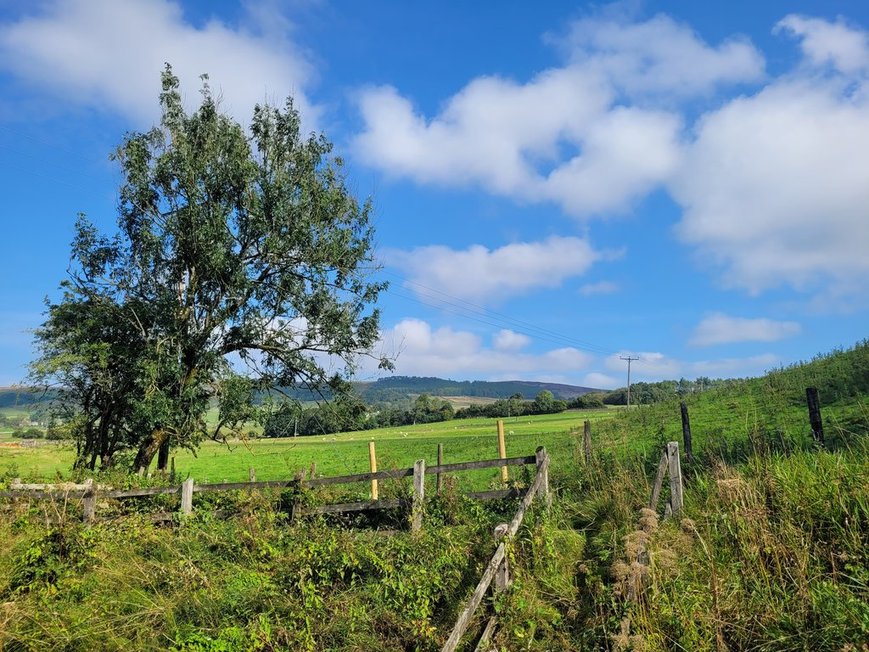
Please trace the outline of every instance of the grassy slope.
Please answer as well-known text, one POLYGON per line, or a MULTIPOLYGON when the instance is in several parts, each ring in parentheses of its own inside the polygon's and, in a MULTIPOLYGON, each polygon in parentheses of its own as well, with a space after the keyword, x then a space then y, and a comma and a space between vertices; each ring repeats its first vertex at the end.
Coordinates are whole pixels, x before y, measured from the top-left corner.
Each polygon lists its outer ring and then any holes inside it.
MULTIPOLYGON (((649 496, 649 480, 664 440, 681 438, 678 402, 623 411, 593 424, 595 455, 589 466, 578 460, 576 442, 567 433, 584 415, 508 424, 508 453, 526 453, 542 440, 554 453, 553 484, 559 493, 551 513, 535 512, 513 545, 514 586, 497 604, 501 624, 496 641, 502 650, 630 649, 635 650, 858 650, 869 637, 869 387, 869 347, 864 347, 722 390, 688 398, 694 432, 696 463, 684 463, 686 506, 683 518, 663 520, 642 509, 649 496), (829 450, 816 450, 809 436, 803 389, 810 383, 820 387, 829 450), (636 563, 642 548, 648 552, 649 566, 636 563), (551 433, 534 438, 533 429, 551 433)), ((159 530, 141 522, 84 529, 72 522, 61 528, 45 528, 39 509, 0 520, 0 544, 9 554, 0 555, 0 644, 12 649, 101 649, 268 650, 436 650, 444 642, 461 597, 468 594, 491 549, 491 525, 508 517, 513 505, 483 509, 450 492, 430 506, 423 536, 387 536, 367 530, 337 529, 320 521, 289 527, 257 497, 220 498, 243 512, 240 518, 218 521, 202 513, 184 528, 159 530)), ((436 442, 445 442, 448 459, 488 457, 494 449, 493 423, 481 419, 464 432, 426 426, 337 436, 334 441, 265 442, 248 453, 260 475, 303 467, 315 452, 321 473, 364 470, 366 437, 375 436, 383 465, 405 466, 417 456, 432 457, 436 442)), ((248 462, 223 453, 209 457, 207 451, 196 460, 178 457, 178 467, 198 477, 215 472, 232 479, 246 473, 248 462)), ((380 524, 396 528, 402 517, 394 515, 380 524)))

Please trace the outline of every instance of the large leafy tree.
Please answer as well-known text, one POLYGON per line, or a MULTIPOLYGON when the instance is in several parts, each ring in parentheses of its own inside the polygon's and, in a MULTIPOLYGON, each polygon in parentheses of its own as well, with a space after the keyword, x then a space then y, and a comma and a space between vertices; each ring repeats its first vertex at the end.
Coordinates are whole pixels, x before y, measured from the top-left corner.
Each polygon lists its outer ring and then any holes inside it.
POLYGON ((69 277, 64 281, 61 301, 49 305, 47 319, 36 335, 41 354, 32 368, 37 379, 63 386, 78 442, 77 466, 110 466, 121 452, 131 454, 134 467, 147 466, 159 450, 162 464, 169 446, 195 447, 204 436, 217 437, 254 416, 263 395, 279 387, 337 388, 353 370, 359 355, 368 353, 378 335, 378 311, 372 307, 384 285, 370 280, 373 266, 369 203, 360 204, 346 186, 340 159, 331 155, 332 145, 321 135, 301 136, 299 117, 290 100, 283 109, 257 105, 248 131, 221 113, 205 79, 200 107, 189 115, 182 106, 178 80, 168 65, 162 76, 161 124, 148 132, 128 134, 114 156, 123 171, 117 234, 103 236, 81 215, 77 223, 69 277), (215 399, 219 405, 219 422, 207 428, 204 414, 215 399))

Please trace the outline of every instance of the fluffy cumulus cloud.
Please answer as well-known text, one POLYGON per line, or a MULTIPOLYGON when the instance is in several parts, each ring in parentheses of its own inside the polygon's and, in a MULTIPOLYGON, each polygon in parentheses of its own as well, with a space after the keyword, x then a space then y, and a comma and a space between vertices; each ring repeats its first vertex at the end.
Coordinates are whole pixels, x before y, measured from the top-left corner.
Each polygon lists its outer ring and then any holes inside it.
POLYGON ((493 345, 496 350, 503 351, 517 351, 527 347, 531 340, 528 336, 509 329, 502 329, 493 336, 493 345))
POLYGON ((482 339, 476 334, 447 327, 433 328, 428 322, 408 317, 381 333, 379 350, 387 355, 395 357, 396 373, 411 375, 434 375, 463 379, 467 378, 480 379, 561 379, 575 377, 589 366, 593 359, 591 355, 571 347, 554 349, 540 353, 520 352, 529 341, 520 334, 505 330, 495 335, 492 348, 485 346, 482 339))
POLYGON ((661 107, 659 97, 672 94, 677 87, 681 97, 707 93, 721 84, 757 79, 762 73, 763 59, 747 42, 728 42, 715 48, 705 43, 687 27, 662 16, 641 24, 609 19, 578 21, 562 44, 568 51, 566 65, 544 71, 524 83, 497 77, 475 78, 446 102, 442 111, 434 116, 423 116, 399 90, 391 87, 368 88, 360 94, 359 105, 366 127, 354 142, 361 159, 395 176, 409 177, 421 183, 461 186, 474 184, 498 194, 526 201, 552 201, 575 216, 603 215, 623 211, 670 176, 680 159, 682 117, 661 107))
POLYGON ((784 284, 803 291, 829 288, 842 295, 859 291, 869 268, 869 210, 869 95, 866 91, 869 51, 866 32, 844 24, 790 15, 780 22, 776 31, 797 38, 804 56, 802 65, 790 75, 773 81, 754 95, 737 98, 701 118, 670 189, 685 211, 677 230, 678 236, 721 270, 724 285, 755 293, 784 284))
POLYGON ((778 321, 765 318, 744 318, 734 317, 721 313, 714 313, 705 317, 698 325, 691 340, 692 345, 705 346, 743 342, 773 342, 793 336, 799 333, 801 328, 798 323, 791 321, 778 321))
POLYGON ((287 23, 279 13, 263 7, 249 13, 247 27, 237 28, 213 19, 198 27, 187 21, 179 4, 166 0, 53 0, 16 22, 0 26, 0 66, 47 92, 92 108, 116 110, 145 127, 156 119, 159 76, 165 62, 171 63, 185 87, 188 100, 198 101, 199 75, 209 73, 212 86, 224 99, 224 108, 242 120, 249 119, 254 103, 266 101, 281 103, 291 93, 308 121, 315 119, 315 111, 303 93, 312 76, 312 68, 287 37, 287 23))
POLYGON ((383 252, 382 257, 388 264, 403 271, 409 279, 408 287, 420 296, 437 299, 439 294, 475 302, 492 302, 511 296, 525 294, 537 288, 551 288, 560 286, 564 280, 585 273, 595 262, 617 257, 620 252, 603 252, 595 250, 587 239, 553 236, 544 241, 515 243, 491 250, 482 245, 474 245, 466 249, 458 250, 443 246, 426 246, 407 251, 390 250, 383 252))

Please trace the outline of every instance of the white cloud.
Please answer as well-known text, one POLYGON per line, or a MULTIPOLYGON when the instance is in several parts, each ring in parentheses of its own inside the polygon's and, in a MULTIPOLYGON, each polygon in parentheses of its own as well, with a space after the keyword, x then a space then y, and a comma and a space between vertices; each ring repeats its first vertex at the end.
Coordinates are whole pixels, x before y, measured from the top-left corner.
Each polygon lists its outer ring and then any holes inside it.
POLYGON ((666 15, 658 15, 644 22, 595 18, 582 19, 573 23, 566 38, 560 41, 576 64, 598 70, 611 80, 614 86, 630 96, 665 95, 672 98, 708 94, 719 85, 755 81, 763 76, 764 58, 747 40, 740 38, 729 39, 716 47, 709 46, 687 25, 678 23, 666 15))
POLYGON ((697 135, 672 185, 672 192, 685 211, 676 232, 682 241, 697 248, 702 257, 722 270, 724 286, 744 288, 754 294, 782 284, 801 289, 815 289, 821 282, 850 283, 869 274, 869 211, 869 103, 846 97, 837 83, 795 80, 773 84, 754 96, 738 98, 707 116, 698 124, 697 135))
POLYGON ((669 96, 705 94, 720 84, 756 80, 762 75, 763 59, 747 42, 729 41, 716 48, 703 43, 692 30, 663 16, 641 23, 599 19, 578 21, 566 40, 570 60, 567 65, 543 71, 524 84, 513 80, 485 76, 474 79, 446 102, 442 111, 433 117, 422 116, 398 90, 387 86, 366 89, 359 94, 359 106, 366 126, 353 145, 362 159, 392 175, 411 178, 418 182, 455 186, 479 185, 493 193, 525 201, 553 201, 575 216, 603 215, 624 211, 667 178, 679 160, 681 116, 636 101, 630 106, 621 101, 624 94, 669 96))
POLYGON ((584 296, 588 296, 610 294, 618 292, 621 289, 617 283, 609 281, 600 281, 583 285, 578 291, 584 296))
POLYGON ((574 376, 584 369, 594 360, 591 355, 570 347, 547 351, 539 354, 485 347, 479 336, 469 332, 456 330, 448 327, 436 328, 422 320, 407 317, 391 328, 382 331, 379 349, 386 354, 395 356, 396 373, 409 375, 440 376, 468 379, 533 379, 574 376))
POLYGON ((691 340, 691 344, 698 346, 706 346, 742 342, 774 342, 798 334, 801 329, 798 323, 790 321, 777 321, 765 318, 756 318, 752 319, 733 317, 720 313, 714 313, 704 318, 698 325, 691 340))
POLYGON ((610 375, 598 372, 592 372, 585 375, 579 383, 583 386, 598 389, 612 389, 620 386, 624 382, 610 375))
POLYGON ((790 14, 778 23, 774 31, 785 31, 800 39, 800 46, 808 62, 815 66, 831 65, 838 70, 846 74, 852 74, 869 70, 869 38, 864 31, 849 26, 841 19, 833 23, 825 20, 794 14, 790 14))
POLYGON ((619 386, 626 386, 627 363, 620 357, 629 355, 638 359, 631 363, 631 382, 643 381, 650 382, 673 379, 678 379, 682 377, 695 378, 700 376, 723 377, 743 377, 760 375, 783 362, 782 357, 769 353, 742 358, 727 358, 710 360, 688 361, 675 359, 660 352, 645 352, 633 353, 621 352, 607 357, 604 362, 608 370, 622 374, 624 379, 619 382, 619 386))
POLYGON ((491 250, 482 245, 474 245, 464 250, 456 250, 443 246, 426 246, 409 251, 387 250, 381 255, 387 263, 404 271, 410 278, 409 288, 419 295, 436 299, 439 292, 465 300, 488 302, 526 293, 537 288, 552 288, 560 286, 565 279, 583 274, 597 261, 616 257, 619 253, 595 251, 586 239, 554 236, 541 242, 515 243, 491 250))
POLYGON ((168 0, 54 0, 29 17, 0 26, 0 65, 49 94, 92 108, 118 111, 142 127, 154 122, 158 113, 157 100, 164 61, 172 64, 189 102, 198 102, 199 75, 209 73, 212 88, 223 97, 223 107, 240 120, 249 120, 254 103, 266 101, 281 103, 291 93, 306 120, 315 120, 315 111, 303 93, 312 75, 312 68, 287 37, 284 18, 262 8, 250 14, 257 25, 236 29, 213 18, 200 27, 187 22, 179 5, 168 0))
POLYGON ((529 337, 523 334, 507 329, 502 329, 493 336, 493 345, 496 350, 503 351, 517 351, 526 347, 531 341, 529 337))

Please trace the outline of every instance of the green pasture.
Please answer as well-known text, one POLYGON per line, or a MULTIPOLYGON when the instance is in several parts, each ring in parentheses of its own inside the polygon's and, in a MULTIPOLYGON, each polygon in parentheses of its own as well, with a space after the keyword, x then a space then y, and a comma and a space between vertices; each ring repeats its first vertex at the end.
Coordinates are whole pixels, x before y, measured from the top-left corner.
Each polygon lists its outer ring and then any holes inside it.
MULTIPOLYGON (((493 458, 498 454, 495 419, 479 418, 327 435, 291 438, 234 440, 229 445, 206 441, 195 454, 181 450, 173 452, 177 474, 181 477, 192 477, 198 482, 244 481, 248 479, 249 469, 254 467, 258 480, 290 478, 314 464, 318 475, 343 475, 368 471, 368 441, 375 441, 379 470, 411 467, 416 459, 425 459, 429 465, 435 463, 438 444, 443 444, 445 463, 493 458)), ((604 409, 589 411, 570 411, 559 414, 504 418, 507 456, 531 455, 538 446, 546 446, 552 453, 555 464, 568 461, 574 453, 575 437, 571 432, 581 430, 584 420, 596 422, 609 418, 617 411, 604 409)), ((74 451, 69 443, 40 442, 33 448, 0 447, 0 474, 32 479, 70 477, 74 451)), ((494 480, 498 471, 479 472, 494 480)), ((476 477, 475 485, 486 484, 485 476, 476 477)))

